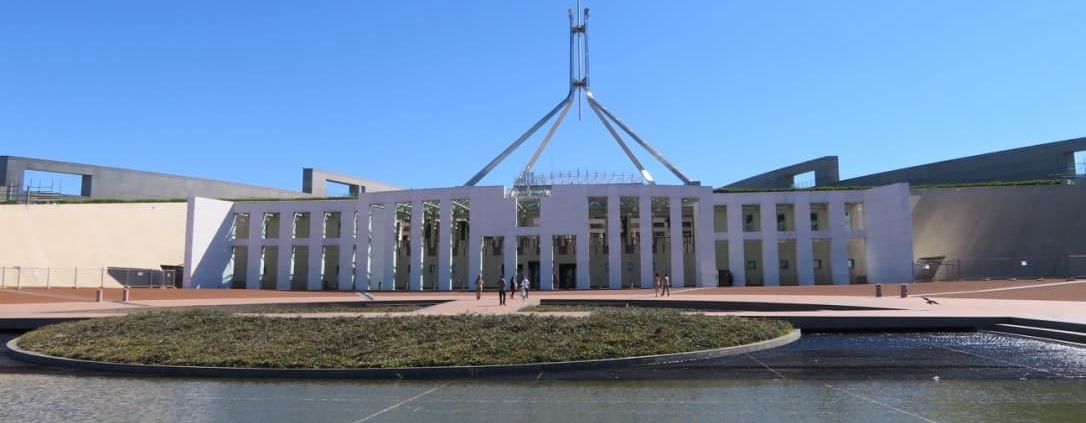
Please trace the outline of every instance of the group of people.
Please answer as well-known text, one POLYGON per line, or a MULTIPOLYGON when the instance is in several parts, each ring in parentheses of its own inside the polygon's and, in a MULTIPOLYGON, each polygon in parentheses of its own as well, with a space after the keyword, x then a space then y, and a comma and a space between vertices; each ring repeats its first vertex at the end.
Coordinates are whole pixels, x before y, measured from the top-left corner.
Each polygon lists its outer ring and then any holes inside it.
POLYGON ((671 283, 669 275, 665 273, 662 278, 658 272, 654 278, 654 297, 665 296, 670 296, 670 289, 671 283))
MULTIPOLYGON (((505 276, 500 276, 497 284, 499 296, 499 305, 506 305, 506 291, 509 291, 509 298, 513 297, 513 293, 519 289, 522 301, 527 299, 530 286, 530 281, 526 276, 518 283, 514 280, 506 281, 505 276)), ((480 300, 482 296, 482 291, 486 281, 480 274, 476 280, 476 292, 477 300, 480 300)))
MULTIPOLYGON (((509 291, 509 298, 513 297, 513 293, 519 290, 522 300, 526 300, 530 286, 530 280, 525 276, 518 284, 514 279, 507 282, 504 276, 500 276, 497 284, 499 296, 499 305, 506 305, 506 291, 509 291)), ((653 288, 655 297, 666 296, 670 297, 670 290, 671 282, 669 274, 665 274, 661 277, 658 272, 654 278, 653 288)), ((485 284, 484 278, 480 274, 475 281, 476 296, 477 300, 481 300, 483 288, 485 284)))

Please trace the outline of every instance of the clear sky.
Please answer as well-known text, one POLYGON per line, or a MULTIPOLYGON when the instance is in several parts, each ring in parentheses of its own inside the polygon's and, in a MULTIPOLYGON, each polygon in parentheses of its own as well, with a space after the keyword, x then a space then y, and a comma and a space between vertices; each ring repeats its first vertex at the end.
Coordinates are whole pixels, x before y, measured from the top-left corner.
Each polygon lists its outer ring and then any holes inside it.
MULTIPOLYGON (((0 153, 145 170, 300 190, 302 167, 312 167, 419 188, 460 186, 563 98, 568 87, 568 0, 390 1, 0 0, 0 153)), ((970 0, 684 1, 586 0, 594 96, 692 178, 716 187, 773 169, 827 155, 840 156, 842 178, 993 151, 1086 136, 1086 1, 970 0)), ((535 168, 541 172, 584 170, 635 173, 633 166, 585 105, 579 122, 574 109, 535 168)), ((542 130, 478 185, 509 185, 542 139, 542 130)), ((660 183, 679 182, 636 145, 635 151, 660 183)))

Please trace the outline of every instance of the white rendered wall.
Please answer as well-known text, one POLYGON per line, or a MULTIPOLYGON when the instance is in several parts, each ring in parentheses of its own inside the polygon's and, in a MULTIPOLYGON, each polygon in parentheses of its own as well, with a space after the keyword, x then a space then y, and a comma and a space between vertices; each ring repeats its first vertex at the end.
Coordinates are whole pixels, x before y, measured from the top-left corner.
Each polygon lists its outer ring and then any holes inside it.
MULTIPOLYGON (((763 243, 760 254, 765 286, 775 286, 780 284, 780 276, 778 242, 782 240, 795 240, 798 280, 800 285, 814 284, 814 272, 812 266, 812 239, 817 238, 826 238, 830 240, 834 284, 845 284, 849 283, 847 240, 851 238, 864 238, 868 236, 865 230, 850 230, 845 227, 844 204, 848 202, 865 202, 865 191, 793 191, 713 194, 712 204, 727 206, 727 232, 715 233, 709 223, 710 232, 706 235, 712 239, 728 241, 728 258, 736 285, 744 285, 746 281, 746 271, 744 251, 744 240, 759 240, 763 243), (828 228, 820 228, 816 231, 811 231, 810 208, 811 203, 827 203, 829 210, 828 228), (743 205, 758 205, 761 223, 758 231, 744 232, 742 210, 743 205), (792 231, 778 231, 776 223, 776 205, 791 205, 794 209, 792 231)), ((880 196, 875 196, 866 201, 897 201, 897 191, 892 191, 880 196)), ((909 225, 908 221, 895 220, 896 224, 909 225)), ((907 191, 901 199, 908 203, 907 191)), ((885 207, 895 207, 891 204, 885 207)))
POLYGON ((223 273, 232 255, 232 241, 229 236, 232 219, 233 202, 197 197, 191 197, 188 203, 188 214, 186 222, 186 239, 184 269, 185 274, 183 288, 228 288, 229 284, 223 281, 223 273))
POLYGON ((912 223, 909 185, 901 183, 871 189, 864 192, 864 222, 867 235, 867 260, 869 283, 889 283, 910 281, 912 277, 913 247, 912 223))

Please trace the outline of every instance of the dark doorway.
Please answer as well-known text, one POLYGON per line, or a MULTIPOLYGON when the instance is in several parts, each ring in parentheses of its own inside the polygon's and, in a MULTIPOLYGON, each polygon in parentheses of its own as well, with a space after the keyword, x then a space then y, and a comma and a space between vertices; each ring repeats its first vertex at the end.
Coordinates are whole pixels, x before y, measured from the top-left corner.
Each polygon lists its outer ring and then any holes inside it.
POLYGON ((734 286, 734 277, 729 269, 718 270, 718 286, 734 286))
POLYGON ((540 261, 528 261, 528 277, 532 284, 532 289, 539 289, 542 285, 540 277, 540 261))
POLYGON ((559 264, 559 271, 558 275, 559 289, 576 289, 576 263, 571 263, 569 264, 559 264))

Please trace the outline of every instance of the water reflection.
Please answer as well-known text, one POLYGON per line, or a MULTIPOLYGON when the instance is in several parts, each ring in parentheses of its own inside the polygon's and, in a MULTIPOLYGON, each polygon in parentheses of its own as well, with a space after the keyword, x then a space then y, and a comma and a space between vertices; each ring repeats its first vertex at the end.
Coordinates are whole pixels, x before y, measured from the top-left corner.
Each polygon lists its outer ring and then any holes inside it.
POLYGON ((0 422, 60 422, 83 421, 139 422, 397 422, 626 421, 679 422, 704 421, 753 422, 778 421, 839 422, 1019 422, 1023 421, 1080 422, 1086 417, 1086 349, 994 334, 807 335, 798 343, 770 351, 667 369, 640 369, 592 374, 531 375, 520 380, 402 381, 239 380, 140 378, 32 371, 0 372, 0 422))
POLYGON ((461 421, 484 422, 534 421, 625 421, 681 422, 702 421, 756 422, 771 421, 898 422, 932 421, 947 422, 1080 421, 1086 415, 1082 381, 1064 380, 847 381, 829 383, 811 380, 783 380, 593 381, 491 382, 479 381, 433 382, 254 381, 140 379, 22 374, 0 378, 0 393, 7 404, 0 412, 0 420, 7 422, 60 422, 85 421, 138 422, 354 422, 461 421))

